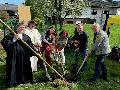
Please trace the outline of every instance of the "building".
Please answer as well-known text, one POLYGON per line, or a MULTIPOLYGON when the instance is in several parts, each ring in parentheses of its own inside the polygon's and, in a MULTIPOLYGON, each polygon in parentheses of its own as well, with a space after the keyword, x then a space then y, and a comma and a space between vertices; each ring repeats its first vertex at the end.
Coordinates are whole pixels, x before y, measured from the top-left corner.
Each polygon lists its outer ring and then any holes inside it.
POLYGON ((7 11, 7 12, 9 15, 10 19, 17 19, 15 18, 19 19, 19 23, 20 22, 24 21, 26 25, 28 22, 29 20, 30 22, 31 18, 30 6, 28 6, 20 5, 20 6, 12 4, 4 3, 6 4, 0 4, 0 11, 7 11))
POLYGON ((109 2, 105 0, 104 1, 102 0, 89 0, 90 2, 90 6, 85 8, 83 11, 81 16, 77 16, 77 18, 75 17, 69 16, 68 15, 64 21, 64 23, 75 23, 76 21, 80 21, 84 23, 95 23, 93 22, 99 23, 102 27, 104 24, 106 19, 110 17, 108 16, 116 15, 120 15, 120 3, 119 1, 109 2))
POLYGON ((18 11, 18 5, 10 4, 6 3, 4 4, 0 4, 0 11, 8 11, 6 12, 10 15, 8 16, 16 16, 18 11))

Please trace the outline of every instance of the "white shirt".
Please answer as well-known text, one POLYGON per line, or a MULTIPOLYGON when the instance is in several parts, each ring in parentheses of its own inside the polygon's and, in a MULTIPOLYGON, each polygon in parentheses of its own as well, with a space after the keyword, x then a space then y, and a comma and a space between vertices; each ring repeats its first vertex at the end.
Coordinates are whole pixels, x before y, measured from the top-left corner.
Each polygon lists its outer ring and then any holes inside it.
MULTIPOLYGON (((20 39, 24 38, 23 37, 22 34, 17 34, 20 39)), ((16 36, 14 36, 13 41, 14 43, 17 39, 16 38, 16 36)))
POLYGON ((41 43, 41 36, 37 29, 33 29, 31 30, 30 28, 26 28, 24 32, 24 33, 30 37, 33 44, 38 43, 42 44, 41 43))

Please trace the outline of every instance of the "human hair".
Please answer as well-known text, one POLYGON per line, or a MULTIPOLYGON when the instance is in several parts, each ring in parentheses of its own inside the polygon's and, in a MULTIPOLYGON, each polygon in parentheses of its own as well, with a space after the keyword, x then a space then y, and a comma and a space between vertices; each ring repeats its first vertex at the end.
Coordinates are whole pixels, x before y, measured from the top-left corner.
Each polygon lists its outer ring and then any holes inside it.
POLYGON ((55 26, 51 26, 48 28, 48 32, 47 30, 46 35, 49 36, 50 34, 50 29, 54 28, 55 30, 55 32, 52 34, 56 34, 56 29, 53 27, 55 26))
POLYGON ((22 25, 26 25, 25 24, 23 21, 17 24, 17 28, 22 25))
POLYGON ((98 23, 95 23, 92 25, 97 27, 100 28, 100 25, 98 23))
POLYGON ((47 29, 50 30, 52 28, 54 28, 54 26, 51 26, 47 29))
POLYGON ((34 20, 30 20, 32 21, 29 21, 28 26, 28 28, 30 24, 35 24, 33 25, 37 26, 37 24, 34 20))
POLYGON ((67 32, 63 30, 63 31, 60 32, 59 36, 60 36, 64 33, 65 33, 67 38, 68 34, 67 32))
POLYGON ((81 25, 82 26, 85 24, 81 23, 76 24, 79 26, 81 25))

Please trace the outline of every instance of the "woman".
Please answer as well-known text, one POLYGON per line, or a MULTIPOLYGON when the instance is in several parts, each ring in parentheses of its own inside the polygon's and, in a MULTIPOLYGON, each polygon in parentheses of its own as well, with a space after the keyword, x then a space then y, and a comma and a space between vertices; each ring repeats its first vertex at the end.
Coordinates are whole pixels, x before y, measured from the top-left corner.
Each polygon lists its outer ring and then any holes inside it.
POLYGON ((63 67, 65 64, 65 60, 64 49, 67 43, 68 37, 67 39, 68 33, 64 31, 63 31, 61 32, 60 33, 58 39, 56 41, 56 49, 60 55, 61 59, 61 66, 63 67))
MULTIPOLYGON (((34 45, 34 47, 36 48, 37 52, 41 46, 41 36, 37 29, 35 29, 36 25, 36 22, 35 21, 31 21, 28 23, 28 27, 26 28, 24 33, 30 37, 32 42, 34 45)), ((38 58, 35 56, 33 56, 30 58, 32 71, 37 71, 37 66, 38 58)))
MULTIPOLYGON (((56 30, 55 29, 52 25, 45 34, 44 33, 42 40, 43 38, 42 47, 42 53, 45 53, 45 57, 48 64, 52 66, 52 62, 51 53, 54 53, 55 39, 56 30)), ((48 71, 45 63, 43 63, 45 67, 46 76, 51 82, 52 79, 48 73, 48 71)))
POLYGON ((56 30, 55 29, 52 25, 45 34, 43 40, 43 44, 42 42, 43 46, 43 50, 45 51, 46 62, 47 60, 48 64, 52 65, 52 62, 50 54, 53 53, 54 53, 55 39, 56 30))

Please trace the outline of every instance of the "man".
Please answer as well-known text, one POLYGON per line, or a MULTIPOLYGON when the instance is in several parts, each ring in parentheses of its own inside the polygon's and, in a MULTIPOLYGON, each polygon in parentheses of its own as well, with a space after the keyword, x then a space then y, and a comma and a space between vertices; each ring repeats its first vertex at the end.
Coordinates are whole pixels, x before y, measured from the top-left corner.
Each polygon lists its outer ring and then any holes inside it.
MULTIPOLYGON (((72 39, 71 43, 73 43, 76 47, 75 52, 75 56, 76 60, 75 63, 78 64, 78 62, 79 58, 78 58, 80 53, 81 53, 83 57, 83 61, 86 55, 87 48, 88 44, 88 37, 86 32, 84 32, 83 28, 83 24, 78 24, 77 26, 77 30, 73 33, 75 34, 72 39)), ((82 70, 86 69, 87 62, 85 62, 83 66, 82 70)))
POLYGON ((93 24, 92 29, 94 33, 93 46, 89 53, 87 54, 89 54, 94 51, 95 51, 96 56, 97 54, 97 59, 95 65, 95 72, 94 76, 89 80, 92 81, 96 81, 97 80, 99 76, 100 70, 102 70, 102 78, 105 80, 107 80, 107 71, 106 67, 104 63, 104 61, 106 57, 110 52, 110 48, 108 35, 104 31, 100 29, 100 25, 98 24, 93 24))
MULTIPOLYGON (((34 47, 36 48, 37 52, 41 46, 41 36, 37 29, 35 29, 36 25, 36 22, 35 21, 31 21, 28 23, 28 27, 26 28, 24 33, 30 37, 32 42, 34 45, 34 47)), ((37 71, 37 66, 38 58, 35 56, 33 56, 30 58, 32 71, 37 71)))
MULTIPOLYGON (((21 42, 19 39, 17 40, 15 35, 11 34, 10 34, 6 36, 1 40, 1 43, 7 54, 6 61, 6 82, 7 86, 14 86, 14 85, 28 82, 32 82, 33 80, 32 70, 31 68, 30 57, 34 54, 27 48, 29 47, 27 47, 22 43, 21 42)), ((25 27, 24 23, 21 23, 17 25, 17 37, 18 37, 26 42, 29 46, 33 47, 33 45, 30 38, 28 38, 30 37, 24 34, 23 33, 25 29, 25 27)))

